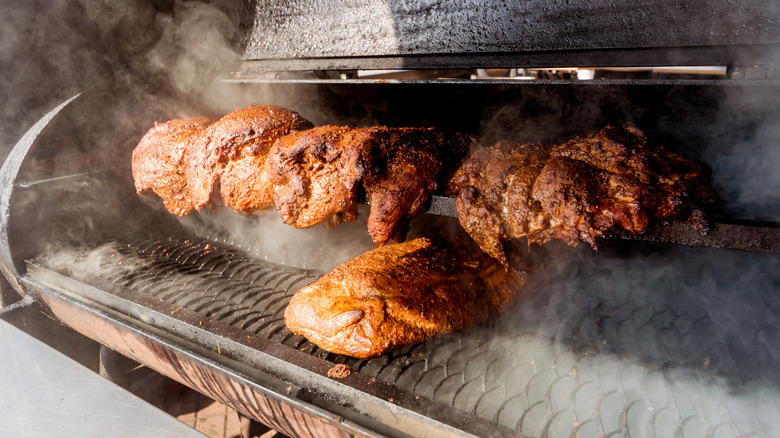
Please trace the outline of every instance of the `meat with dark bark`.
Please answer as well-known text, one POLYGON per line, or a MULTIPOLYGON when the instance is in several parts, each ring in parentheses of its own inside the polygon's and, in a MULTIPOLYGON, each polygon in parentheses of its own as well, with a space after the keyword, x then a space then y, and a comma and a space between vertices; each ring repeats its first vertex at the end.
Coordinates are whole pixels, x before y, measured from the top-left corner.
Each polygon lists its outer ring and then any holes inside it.
POLYGON ((373 147, 368 150, 369 155, 364 159, 365 167, 363 183, 371 208, 368 220, 368 230, 374 243, 380 246, 392 239, 399 243, 405 240, 410 220, 427 210, 431 196, 454 172, 468 151, 473 140, 472 136, 429 128, 383 128, 375 127, 364 129, 374 137, 373 147))
POLYGON ((183 216, 191 212, 193 207, 185 175, 186 164, 185 159, 187 145, 198 137, 211 120, 204 117, 176 119, 163 123, 157 124, 145 134, 133 152, 132 163, 132 171, 136 189, 139 194, 144 194, 151 191, 160 196, 167 210, 176 215, 183 216))
POLYGON ((362 158, 364 149, 369 147, 371 137, 364 132, 347 127, 331 126, 322 126, 281 138, 271 150, 268 162, 269 177, 275 186, 274 197, 276 208, 285 223, 297 228, 306 228, 324 221, 329 227, 333 227, 345 221, 352 223, 357 217, 357 199, 358 183, 362 177, 364 170, 362 158))
POLYGON ((475 151, 452 180, 450 189, 459 194, 456 203, 460 222, 483 250, 506 265, 508 261, 504 247, 509 240, 526 237, 529 243, 543 244, 551 239, 560 239, 573 246, 582 241, 597 249, 596 238, 603 237, 611 227, 620 227, 634 234, 644 233, 651 222, 676 218, 687 218, 702 233, 707 233, 707 223, 702 210, 715 202, 716 196, 710 185, 708 172, 702 164, 657 146, 649 146, 643 132, 633 126, 628 126, 623 128, 608 127, 595 134, 577 137, 563 144, 551 146, 502 142, 491 147, 475 151))
POLYGON ((538 203, 532 199, 532 188, 536 178, 548 159, 548 149, 538 144, 520 144, 512 142, 500 142, 489 148, 478 148, 473 151, 450 182, 449 192, 456 195, 456 206, 460 224, 472 237, 484 252, 507 266, 508 260, 505 249, 505 240, 540 233, 549 228, 549 218, 538 203))
POLYGON ((356 204, 359 187, 363 187, 371 206, 368 222, 369 233, 376 244, 383 245, 392 238, 399 242, 405 239, 408 223, 414 217, 425 211, 431 195, 462 159, 472 140, 470 136, 445 132, 431 128, 400 128, 374 127, 353 129, 346 127, 324 126, 282 138, 273 148, 269 162, 269 173, 275 185, 275 204, 285 223, 302 229, 322 221, 333 227, 344 221, 353 222, 357 216, 356 204))
POLYGON ((405 345, 420 342, 443 333, 462 330, 494 318, 516 300, 521 294, 528 271, 519 268, 505 269, 493 259, 480 252, 425 238, 420 238, 401 243, 377 248, 339 266, 316 282, 300 290, 294 295, 285 312, 285 323, 292 332, 303 336, 327 351, 366 359, 380 355, 405 345))

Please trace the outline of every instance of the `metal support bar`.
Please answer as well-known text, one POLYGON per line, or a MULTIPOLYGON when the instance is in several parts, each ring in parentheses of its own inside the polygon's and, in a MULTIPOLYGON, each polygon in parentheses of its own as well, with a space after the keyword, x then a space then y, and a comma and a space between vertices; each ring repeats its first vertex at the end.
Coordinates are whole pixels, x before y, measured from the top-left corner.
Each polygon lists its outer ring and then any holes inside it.
POLYGON ((139 366, 138 362, 129 359, 104 345, 101 345, 99 356, 99 374, 106 379, 123 387, 128 387, 131 382, 129 376, 130 371, 139 366))
MULTIPOLYGON (((776 227, 755 225, 722 223, 718 222, 711 224, 709 233, 703 236, 685 221, 671 221, 667 223, 657 224, 639 236, 622 230, 612 230, 608 237, 617 239, 630 240, 638 240, 698 247, 706 247, 724 249, 731 249, 778 254, 780 250, 780 228, 776 227)), ((443 216, 457 217, 457 211, 454 198, 433 196, 432 201, 427 213, 443 216)))
POLYGON ((18 302, 22 298, 11 287, 4 279, 0 279, 0 310, 14 303, 18 302))
POLYGON ((0 310, 0 318, 13 312, 19 309, 28 307, 34 303, 34 300, 32 296, 27 295, 22 299, 11 304, 7 306, 3 306, 0 310))

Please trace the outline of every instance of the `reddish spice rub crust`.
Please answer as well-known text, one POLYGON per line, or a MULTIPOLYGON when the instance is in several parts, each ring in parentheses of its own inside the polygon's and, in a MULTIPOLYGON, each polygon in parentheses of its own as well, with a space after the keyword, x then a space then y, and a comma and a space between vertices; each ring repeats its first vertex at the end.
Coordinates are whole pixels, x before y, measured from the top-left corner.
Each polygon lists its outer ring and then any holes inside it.
POLYGON ((193 208, 185 174, 186 164, 185 158, 188 144, 197 139, 212 119, 204 117, 197 117, 184 119, 176 119, 163 123, 158 123, 144 135, 133 152, 132 163, 132 171, 136 189, 139 194, 144 194, 151 191, 157 194, 162 200, 167 210, 179 216, 183 216, 191 212, 193 208))
POLYGON ((360 188, 364 189, 371 208, 368 220, 368 230, 374 242, 381 247, 391 239, 401 242, 405 239, 409 221, 426 210, 432 194, 452 174, 467 152, 473 140, 471 136, 429 128, 396 128, 382 127, 352 128, 340 126, 323 126, 281 138, 272 148, 268 162, 268 173, 275 186, 275 205, 285 223, 298 228, 305 228, 324 221, 330 228, 344 222, 354 222, 357 216, 357 199, 360 188))
POLYGON ((389 245, 372 250, 339 266, 316 282, 300 290, 294 295, 285 312, 285 323, 292 332, 303 336, 326 350, 359 358, 371 358, 408 344, 417 343, 446 332, 457 331, 491 320, 520 296, 528 272, 517 268, 506 270, 493 259, 477 251, 472 251, 427 238, 419 238, 402 243, 389 245))
POLYGON ((228 187, 222 191, 223 201, 230 208, 247 214, 270 206, 270 187, 261 175, 246 175, 253 172, 261 174, 264 170, 265 159, 271 146, 278 138, 297 131, 311 127, 312 124, 293 111, 270 105, 258 105, 239 109, 224 116, 209 126, 196 140, 188 144, 186 176, 194 208, 199 211, 214 201, 213 196, 226 168, 228 172, 224 182, 228 187), (248 183, 251 185, 238 188, 242 183, 248 183))

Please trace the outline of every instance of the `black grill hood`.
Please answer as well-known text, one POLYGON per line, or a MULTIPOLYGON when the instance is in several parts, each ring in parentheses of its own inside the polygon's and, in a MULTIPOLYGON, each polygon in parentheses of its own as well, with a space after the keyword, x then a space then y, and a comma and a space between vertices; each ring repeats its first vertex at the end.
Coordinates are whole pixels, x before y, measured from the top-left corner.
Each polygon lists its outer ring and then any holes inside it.
POLYGON ((255 15, 245 35, 244 59, 257 68, 279 70, 307 70, 435 68, 691 65, 748 65, 775 60, 780 43, 780 7, 770 0, 753 0, 738 2, 724 0, 622 1, 595 0, 561 1, 537 0, 517 2, 490 0, 448 2, 370 1, 292 1, 258 0, 244 6, 255 15))

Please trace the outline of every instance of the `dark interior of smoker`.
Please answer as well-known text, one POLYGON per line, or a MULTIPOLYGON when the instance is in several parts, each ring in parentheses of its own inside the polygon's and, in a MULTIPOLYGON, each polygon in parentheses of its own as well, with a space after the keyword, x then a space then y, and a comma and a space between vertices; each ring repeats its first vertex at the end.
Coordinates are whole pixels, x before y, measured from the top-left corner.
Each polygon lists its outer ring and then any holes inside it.
MULTIPOLYGON (((590 436, 622 433, 656 436, 732 436, 737 433, 771 437, 777 430, 780 410, 780 261, 777 256, 779 215, 776 180, 764 166, 776 164, 780 137, 780 87, 777 80, 672 80, 660 79, 496 81, 424 81, 254 80, 241 77, 230 82, 244 96, 242 104, 274 104, 295 110, 316 124, 434 126, 474 133, 487 143, 506 137, 554 143, 610 125, 635 124, 655 142, 706 163, 712 170, 713 184, 722 201, 709 217, 714 224, 733 225, 753 239, 742 243, 737 235, 724 245, 682 237, 684 244, 616 238, 602 240, 599 253, 556 243, 529 249, 539 265, 520 304, 492 323, 411 346, 370 361, 330 354, 285 329, 282 314, 291 295, 338 263, 365 249, 365 223, 314 232, 336 233, 334 239, 296 241, 306 230, 289 230, 270 248, 261 229, 277 219, 272 214, 250 217, 224 211, 206 211, 180 220, 166 212, 156 197, 138 197, 129 171, 132 148, 154 122, 189 115, 218 115, 223 109, 205 107, 163 90, 108 87, 87 91, 65 106, 34 141, 28 153, 11 158, 19 165, 4 223, 14 269, 24 286, 60 319, 58 299, 140 335, 156 348, 160 356, 151 360, 128 345, 108 345, 154 367, 290 435, 306 435, 320 429, 340 434, 401 436, 449 433, 483 436, 590 436), (268 415, 260 395, 293 408, 300 416, 268 415), (355 371, 344 380, 328 379, 326 370, 342 362, 355 371), (199 373, 183 369, 187 361, 169 352, 174 351, 201 367, 199 373), (230 386, 209 382, 210 371, 234 383, 230 386)), ((459 229, 455 216, 429 214, 414 220, 412 234, 459 229)), ((94 339, 112 339, 95 324, 76 328, 94 339)), ((408 63, 426 68, 426 58, 416 57, 408 63)), ((574 61, 582 52, 574 50, 565 55, 574 61)), ((499 64, 500 55, 480 58, 499 64)), ((515 245, 526 252, 524 240, 515 245)))

